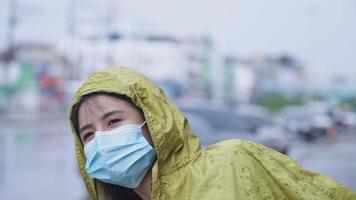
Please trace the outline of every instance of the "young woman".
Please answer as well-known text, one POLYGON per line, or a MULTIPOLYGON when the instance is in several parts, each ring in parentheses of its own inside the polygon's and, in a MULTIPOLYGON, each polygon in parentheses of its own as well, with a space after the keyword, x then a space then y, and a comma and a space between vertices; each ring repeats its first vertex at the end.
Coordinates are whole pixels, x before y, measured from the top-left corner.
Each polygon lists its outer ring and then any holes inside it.
POLYGON ((201 149, 199 139, 192 134, 187 120, 179 110, 156 85, 144 76, 131 69, 121 68, 108 68, 92 75, 80 88, 77 92, 70 109, 70 120, 75 140, 76 154, 81 174, 92 199, 140 199, 169 200, 202 199, 206 200, 231 199, 318 199, 322 200, 331 199, 356 199, 356 194, 328 177, 303 170, 298 164, 281 154, 260 145, 245 141, 237 140, 230 140, 215 144, 206 149, 201 149))

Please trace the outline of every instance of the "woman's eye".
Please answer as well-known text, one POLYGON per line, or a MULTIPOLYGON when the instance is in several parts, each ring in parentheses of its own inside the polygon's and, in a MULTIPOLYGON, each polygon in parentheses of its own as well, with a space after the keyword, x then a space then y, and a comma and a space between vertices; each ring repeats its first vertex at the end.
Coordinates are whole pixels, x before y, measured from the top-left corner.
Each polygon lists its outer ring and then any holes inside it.
POLYGON ((89 141, 94 135, 94 133, 93 132, 90 132, 86 133, 83 137, 83 142, 85 143, 89 141))
POLYGON ((108 124, 108 127, 114 126, 116 124, 121 120, 119 119, 112 119, 114 120, 110 120, 108 124))

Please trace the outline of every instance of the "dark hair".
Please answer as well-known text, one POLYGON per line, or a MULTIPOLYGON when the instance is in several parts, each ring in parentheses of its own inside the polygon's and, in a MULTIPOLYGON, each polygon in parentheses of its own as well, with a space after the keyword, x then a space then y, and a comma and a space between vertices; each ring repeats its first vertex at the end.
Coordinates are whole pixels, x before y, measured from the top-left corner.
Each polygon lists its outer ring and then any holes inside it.
MULTIPOLYGON (((78 103, 74 105, 70 114, 70 119, 73 127, 75 131, 79 138, 79 109, 82 104, 94 96, 101 95, 105 95, 117 98, 126 102, 137 109, 138 109, 142 116, 144 116, 142 110, 136 106, 131 102, 130 98, 124 95, 114 94, 116 93, 98 92, 94 92, 96 93, 92 93, 82 96, 78 103)), ((139 200, 141 199, 132 189, 123 187, 118 185, 106 183, 96 179, 98 186, 102 188, 104 192, 105 197, 111 200, 139 200)))
POLYGON ((97 183, 99 186, 99 187, 103 188, 104 194, 107 199, 112 200, 141 200, 141 199, 136 193, 136 192, 129 188, 127 188, 117 185, 106 183, 99 180, 95 180, 99 182, 97 183))

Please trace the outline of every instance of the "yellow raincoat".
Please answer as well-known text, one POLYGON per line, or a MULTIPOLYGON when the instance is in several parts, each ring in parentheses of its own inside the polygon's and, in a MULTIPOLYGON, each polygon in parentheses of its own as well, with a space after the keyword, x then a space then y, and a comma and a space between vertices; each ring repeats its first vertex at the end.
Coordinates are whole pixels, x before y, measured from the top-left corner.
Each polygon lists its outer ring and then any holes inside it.
MULTIPOLYGON (((201 149, 200 142, 198 138, 192 134, 187 120, 179 110, 159 88, 147 78, 131 69, 121 67, 119 68, 108 68, 92 75, 80 88, 77 92, 72 103, 71 108, 80 100, 81 96, 91 93, 102 91, 120 94, 128 96, 134 104, 143 110, 157 155, 157 160, 152 169, 152 200, 222 200, 237 199, 241 200, 276 199, 303 199, 307 200, 352 199, 356 200, 356 194, 328 177, 303 170, 296 162, 281 154, 265 147, 254 143, 240 140, 231 140, 218 143, 211 146, 206 149, 201 149)), ((96 181, 91 179, 85 169, 85 158, 80 140, 72 127, 75 138, 76 155, 81 174, 91 198, 100 200, 104 198, 100 187, 96 187, 96 181)))

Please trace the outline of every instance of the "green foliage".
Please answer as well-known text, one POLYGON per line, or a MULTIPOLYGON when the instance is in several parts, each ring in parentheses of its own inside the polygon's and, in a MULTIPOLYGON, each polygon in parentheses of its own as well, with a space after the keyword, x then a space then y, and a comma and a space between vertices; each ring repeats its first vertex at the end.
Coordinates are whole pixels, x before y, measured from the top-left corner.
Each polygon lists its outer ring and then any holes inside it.
POLYGON ((347 98, 341 101, 340 104, 348 108, 348 110, 355 111, 356 111, 356 96, 348 98, 347 98))
POLYGON ((301 96, 291 97, 286 97, 280 94, 276 93, 266 93, 259 98, 258 102, 259 104, 267 109, 272 112, 277 112, 283 109, 284 107, 294 105, 303 105, 304 103, 304 101, 302 97, 301 96))

